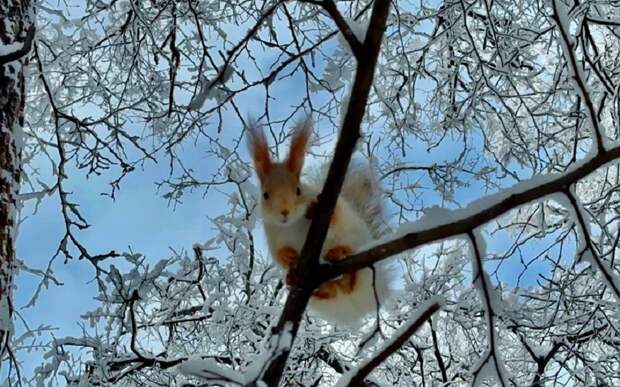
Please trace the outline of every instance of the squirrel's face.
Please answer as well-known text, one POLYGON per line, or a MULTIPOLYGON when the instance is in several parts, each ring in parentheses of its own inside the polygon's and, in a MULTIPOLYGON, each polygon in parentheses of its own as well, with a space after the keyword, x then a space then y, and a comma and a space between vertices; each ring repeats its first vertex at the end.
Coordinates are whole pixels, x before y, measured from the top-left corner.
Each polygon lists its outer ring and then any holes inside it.
POLYGON ((293 132, 288 157, 282 162, 276 162, 272 161, 265 136, 255 123, 247 127, 248 133, 248 144, 250 152, 253 158, 262 189, 260 201, 264 222, 284 226, 294 223, 304 216, 308 202, 299 180, 304 161, 307 143, 312 132, 310 119, 305 119, 298 124, 293 132))
POLYGON ((273 163, 269 173, 261 179, 261 186, 262 190, 260 199, 262 212, 265 223, 266 222, 283 226, 294 223, 305 215, 306 208, 305 204, 307 201, 304 195, 303 189, 300 185, 299 176, 294 173, 284 164, 273 163))

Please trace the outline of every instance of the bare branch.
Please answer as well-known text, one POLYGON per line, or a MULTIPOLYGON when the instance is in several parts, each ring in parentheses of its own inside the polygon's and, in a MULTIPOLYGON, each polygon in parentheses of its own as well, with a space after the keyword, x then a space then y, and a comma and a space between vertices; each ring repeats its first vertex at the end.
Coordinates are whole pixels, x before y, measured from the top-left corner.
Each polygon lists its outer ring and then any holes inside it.
POLYGON ((361 269, 374 263, 407 250, 429 243, 456 236, 467 232, 487 223, 513 209, 556 192, 560 192, 605 165, 620 158, 620 146, 610 149, 572 168, 566 173, 553 176, 544 182, 537 184, 535 179, 525 182, 520 186, 514 187, 508 191, 503 191, 503 195, 485 198, 484 203, 478 211, 477 207, 483 202, 475 203, 464 210, 456 210, 451 217, 454 221, 448 223, 440 224, 430 228, 406 234, 391 241, 382 243, 365 251, 351 255, 349 258, 327 265, 322 265, 322 277, 327 279, 335 277, 343 273, 361 269))
POLYGON ((599 153, 605 151, 599 120, 594 105, 591 94, 588 91, 586 80, 580 64, 578 62, 576 56, 576 45, 570 34, 569 26, 565 24, 569 22, 565 4, 560 4, 560 0, 552 0, 553 13, 552 17, 558 27, 562 49, 569 68, 569 77, 573 80, 579 95, 584 101, 588 118, 593 132, 596 148, 599 153))
POLYGON ((304 2, 315 4, 323 8, 328 13, 335 23, 340 32, 348 43, 354 55, 358 61, 365 59, 365 47, 356 36, 347 22, 339 11, 333 0, 301 0, 304 2))
POLYGON ((353 371, 352 374, 344 377, 350 377, 349 381, 346 385, 350 387, 359 386, 370 373, 396 351, 398 351, 423 324, 430 319, 433 314, 439 310, 441 306, 440 302, 432 301, 425 305, 420 306, 416 316, 413 320, 405 324, 393 338, 389 339, 387 344, 379 351, 371 356, 369 360, 364 361, 362 366, 353 371))

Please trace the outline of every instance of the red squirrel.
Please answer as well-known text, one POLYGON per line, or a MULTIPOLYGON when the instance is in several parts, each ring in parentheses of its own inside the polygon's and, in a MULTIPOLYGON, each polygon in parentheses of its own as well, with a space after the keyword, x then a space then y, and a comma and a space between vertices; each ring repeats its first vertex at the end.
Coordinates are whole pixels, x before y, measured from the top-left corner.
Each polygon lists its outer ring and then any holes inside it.
MULTIPOLYGON (((248 128, 248 143, 261 187, 260 206, 265 232, 272 257, 287 274, 287 283, 293 281, 288 271, 297 261, 308 231, 319 190, 316 186, 301 181, 301 175, 308 143, 312 132, 311 120, 307 119, 298 123, 293 132, 288 156, 281 162, 272 160, 264 133, 255 123, 248 128)), ((369 191, 369 171, 357 172, 344 182, 343 192, 335 207, 321 254, 324 262, 338 261, 358 251, 361 247, 375 241, 371 227, 377 219, 364 219, 364 215, 370 218, 373 211, 359 211, 354 208, 355 203, 368 203, 376 193, 369 191), (347 200, 345 192, 354 197, 353 203, 347 200)), ((365 268, 325 282, 314 291, 309 306, 327 320, 348 324, 356 324, 367 314, 377 308, 372 269, 365 268)), ((385 266, 375 265, 375 286, 380 299, 387 294, 389 280, 385 266)))

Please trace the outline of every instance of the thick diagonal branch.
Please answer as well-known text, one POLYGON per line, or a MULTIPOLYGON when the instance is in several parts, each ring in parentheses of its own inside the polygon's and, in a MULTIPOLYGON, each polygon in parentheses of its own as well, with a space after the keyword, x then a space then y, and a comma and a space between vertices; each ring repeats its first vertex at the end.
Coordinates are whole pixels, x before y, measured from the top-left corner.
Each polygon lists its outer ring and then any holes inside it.
POLYGON ((320 280, 326 280, 336 277, 344 273, 361 269, 389 257, 414 248, 430 243, 464 234, 501 216, 513 209, 557 192, 561 192, 603 166, 620 158, 620 145, 597 155, 582 163, 577 164, 568 171, 553 178, 546 179, 538 184, 532 184, 532 181, 525 181, 520 185, 506 191, 513 193, 490 197, 485 200, 485 205, 476 211, 458 210, 450 217, 451 221, 418 231, 405 234, 366 250, 352 255, 345 259, 332 264, 321 265, 321 271, 320 280))
POLYGON ((304 2, 315 4, 323 8, 330 16, 349 45, 354 55, 358 61, 364 60, 365 49, 363 44, 362 44, 338 9, 337 6, 333 0, 324 0, 320 1, 312 0, 304 0, 304 2))

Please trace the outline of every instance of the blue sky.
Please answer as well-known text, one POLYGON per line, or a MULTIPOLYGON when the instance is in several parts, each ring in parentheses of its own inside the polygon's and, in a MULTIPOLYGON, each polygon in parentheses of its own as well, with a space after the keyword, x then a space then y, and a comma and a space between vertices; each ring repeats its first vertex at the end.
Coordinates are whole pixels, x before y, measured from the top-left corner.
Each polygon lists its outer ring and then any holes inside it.
MULTIPOLYGON (((71 198, 79 203, 85 217, 92 223, 91 227, 77 234, 82 242, 95 254, 114 249, 119 252, 131 250, 144 254, 154 261, 168 257, 171 248, 177 251, 190 249, 193 244, 207 239, 213 232, 208 217, 209 213, 207 204, 199 191, 184 196, 183 201, 174 208, 156 192, 154 182, 167 175, 166 163, 147 163, 143 171, 129 175, 123 183, 115 201, 98 194, 107 189, 104 179, 70 178, 69 185, 75 194, 71 198)), ((81 314, 95 307, 96 285, 92 282, 94 271, 91 265, 83 260, 71 260, 63 264, 64 257, 58 257, 54 266, 56 277, 64 285, 52 286, 43 292, 35 307, 19 311, 31 325, 49 324, 58 328, 54 336, 80 335, 81 331, 79 323, 81 314)), ((17 245, 17 256, 31 267, 44 268, 56 249, 64 231, 64 225, 61 218, 58 198, 54 196, 43 201, 37 213, 32 216, 32 203, 26 204, 21 215, 29 215, 19 230, 17 245)), ((26 305, 40 280, 29 273, 21 273, 17 278, 17 288, 15 294, 16 305, 26 305)), ((25 356, 24 372, 31 372, 40 361, 40 356, 25 356)), ((191 150, 199 158, 204 152, 195 148, 191 150)), ((217 208, 217 203, 210 203, 211 208, 217 208)), ((21 327, 17 324, 18 334, 21 327)))
MULTIPOLYGON (((149 162, 144 165, 144 169, 131 174, 125 179, 114 201, 98 193, 107 190, 106 180, 101 178, 86 179, 78 173, 72 173, 68 183, 69 189, 74 192, 72 199, 78 202, 85 217, 92 223, 92 227, 77 233, 81 241, 95 254, 113 249, 119 252, 131 250, 143 254, 154 262, 170 256, 170 248, 177 251, 189 250, 194 243, 203 242, 212 236, 214 232, 208 217, 218 214, 221 208, 225 208, 227 203, 214 201, 211 195, 206 201, 201 190, 186 194, 177 205, 173 206, 158 193, 154 182, 168 176, 168 166, 165 162, 157 164, 149 162)), ((95 272, 87 261, 71 260, 63 264, 64 257, 58 257, 54 266, 56 277, 64 285, 60 286, 52 285, 42 293, 36 306, 19 311, 32 327, 48 323, 57 329, 52 334, 58 337, 81 334, 80 316, 85 312, 96 307, 93 297, 96 293, 96 286, 92 281, 95 272)), ((61 220, 58 198, 54 196, 43 201, 37 213, 32 215, 32 203, 27 203, 21 214, 29 216, 20 228, 17 245, 18 257, 32 267, 43 268, 53 254, 64 231, 64 225, 61 220)), ((16 305, 22 306, 27 303, 40 279, 23 271, 17 278, 16 305)), ((205 169, 209 168, 203 146, 199 145, 185 145, 184 156, 197 162, 205 161, 205 169)), ((41 363, 41 352, 23 355, 23 371, 28 374, 41 363)), ((480 188, 462 190, 457 197, 464 204, 484 194, 480 188)), ((489 248, 495 250, 504 248, 510 240, 505 234, 488 241, 489 248)), ((508 281, 520 268, 518 262, 511 260, 502 267, 508 281)), ((531 270, 523 284, 533 283, 537 277, 538 270, 531 270)), ((439 154, 449 154, 450 149, 439 149, 439 154)), ((526 247, 525 254, 534 253, 535 249, 526 247)), ((433 192, 426 194, 432 202, 433 192)), ((22 325, 17 324, 18 335, 22 325)))
MULTIPOLYGON (((158 193, 154 183, 168 176, 168 163, 164 161, 157 164, 150 162, 144 164, 143 169, 130 174, 123 181, 114 201, 99 194, 108 190, 107 183, 109 176, 86 179, 82 173, 70 167, 67 189, 73 192, 71 199, 79 204, 83 214, 93 226, 77 233, 80 240, 95 255, 113 249, 119 252, 131 250, 143 254, 154 262, 170 256, 170 248, 176 251, 189 250, 194 243, 203 242, 213 236, 214 232, 209 217, 219 214, 226 204, 222 195, 212 195, 207 201, 200 190, 185 194, 181 202, 173 206, 158 193)), ((63 256, 56 258, 54 273, 63 286, 52 285, 42 293, 35 307, 18 311, 32 327, 48 325, 54 326, 53 337, 81 335, 80 315, 97 306, 93 298, 97 292, 93 281, 94 271, 89 262, 73 260, 63 263, 63 256)), ((42 269, 53 255, 64 232, 64 225, 61 219, 58 198, 54 196, 44 199, 36 214, 32 214, 33 203, 26 203, 21 216, 27 216, 20 229, 17 244, 17 256, 29 266, 42 269)), ((298 78, 293 77, 274 83, 271 92, 280 97, 271 104, 275 116, 287 114, 291 98, 301 92, 298 78)), ((188 141, 183 148, 182 156, 206 177, 216 166, 205 154, 206 143, 188 141)), ((40 279, 23 271, 16 279, 15 304, 20 307, 28 302, 40 279)), ((479 185, 457 191, 456 198, 463 206, 485 194, 479 185)), ((28 375, 42 362, 41 352, 22 353, 23 372, 28 375)), ((450 141, 433 151, 432 158, 438 161, 452 156, 459 149, 460 143, 450 141)), ((254 108, 253 102, 261 91, 253 91, 243 97, 244 114, 257 113, 262 107, 254 108)), ((411 162, 429 164, 431 156, 421 147, 410 152, 411 162)), ((498 236, 488 243, 490 249, 500 249, 510 241, 506 236, 498 236)), ((505 266, 506 280, 510 280, 512 273, 519 269, 519 265, 512 261, 505 266)), ((435 204, 440 200, 436 194, 430 191, 425 194, 429 205, 435 204)), ((539 267, 528 275, 524 283, 534 283, 538 269, 545 271, 545 267, 539 267)), ((230 127, 230 134, 237 134, 240 127, 230 127)), ((525 254, 530 254, 537 250, 526 248, 525 254)), ((24 328, 17 323, 17 335, 24 328)), ((48 173, 44 178, 54 178, 48 173)), ((334 147, 332 142, 325 147, 334 147)))

